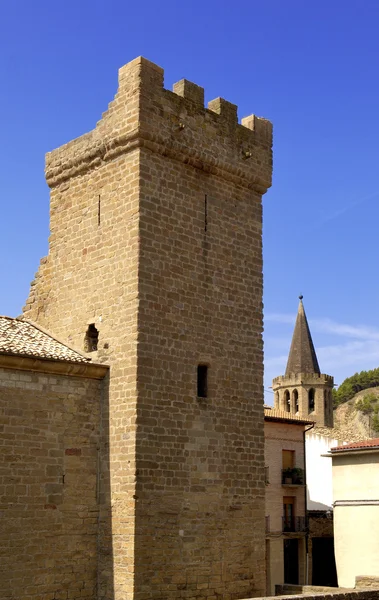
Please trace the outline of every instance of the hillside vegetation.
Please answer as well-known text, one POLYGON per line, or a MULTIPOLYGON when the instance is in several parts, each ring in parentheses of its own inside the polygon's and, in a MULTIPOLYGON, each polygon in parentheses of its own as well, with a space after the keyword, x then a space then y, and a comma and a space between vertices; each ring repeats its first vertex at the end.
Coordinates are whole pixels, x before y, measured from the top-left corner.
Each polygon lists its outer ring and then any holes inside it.
POLYGON ((375 437, 379 437, 379 386, 368 390, 362 390, 356 394, 353 398, 341 403, 334 411, 334 428, 323 428, 317 427, 317 430, 324 435, 334 438, 342 442, 356 442, 375 437))
POLYGON ((333 390, 334 402, 334 406, 337 407, 341 404, 353 398, 360 391, 379 386, 379 368, 360 372, 344 380, 337 390, 333 390))
POLYGON ((355 409, 360 412, 369 417, 369 427, 373 430, 374 434, 379 432, 379 400, 378 396, 374 393, 368 393, 362 397, 357 401, 355 405, 355 409))

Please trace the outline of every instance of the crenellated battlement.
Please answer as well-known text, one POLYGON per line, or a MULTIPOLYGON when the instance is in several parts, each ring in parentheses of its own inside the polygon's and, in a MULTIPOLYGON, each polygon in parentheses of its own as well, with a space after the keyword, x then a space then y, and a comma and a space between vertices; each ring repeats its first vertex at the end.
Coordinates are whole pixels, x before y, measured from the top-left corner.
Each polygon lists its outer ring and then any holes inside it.
POLYGON ((263 194, 271 184, 272 158, 272 125, 268 120, 251 115, 244 118, 238 123, 237 106, 221 98, 214 99, 204 106, 204 88, 184 79, 174 84, 172 92, 163 87, 164 70, 146 59, 139 57, 119 69, 119 86, 116 95, 94 130, 47 154, 46 159, 46 178, 50 187, 54 187, 86 171, 95 169, 105 162, 113 160, 118 156, 138 148, 144 148, 164 155, 258 191, 263 194))
POLYGON ((333 388, 334 381, 334 377, 326 374, 306 373, 292 373, 287 376, 278 376, 273 379, 273 387, 274 391, 278 387, 287 387, 305 385, 327 385, 333 388))

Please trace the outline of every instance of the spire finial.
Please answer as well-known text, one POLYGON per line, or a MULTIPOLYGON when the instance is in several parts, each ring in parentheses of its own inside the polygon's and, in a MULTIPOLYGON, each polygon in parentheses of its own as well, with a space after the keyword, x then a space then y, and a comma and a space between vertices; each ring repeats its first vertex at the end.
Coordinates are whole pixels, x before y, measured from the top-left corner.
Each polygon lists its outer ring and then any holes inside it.
POLYGON ((303 299, 303 295, 301 293, 299 296, 300 301, 301 300, 303 299))

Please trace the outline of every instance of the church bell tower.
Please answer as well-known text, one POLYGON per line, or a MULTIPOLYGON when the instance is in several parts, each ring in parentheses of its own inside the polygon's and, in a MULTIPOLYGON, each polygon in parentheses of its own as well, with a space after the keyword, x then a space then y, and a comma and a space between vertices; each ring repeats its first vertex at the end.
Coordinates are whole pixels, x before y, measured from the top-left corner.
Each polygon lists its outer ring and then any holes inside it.
POLYGON ((300 301, 285 374, 274 378, 272 387, 274 392, 274 407, 280 411, 298 415, 300 417, 314 420, 319 427, 333 427, 333 401, 332 392, 334 381, 332 376, 321 373, 311 335, 302 300, 304 296, 299 296, 300 301))

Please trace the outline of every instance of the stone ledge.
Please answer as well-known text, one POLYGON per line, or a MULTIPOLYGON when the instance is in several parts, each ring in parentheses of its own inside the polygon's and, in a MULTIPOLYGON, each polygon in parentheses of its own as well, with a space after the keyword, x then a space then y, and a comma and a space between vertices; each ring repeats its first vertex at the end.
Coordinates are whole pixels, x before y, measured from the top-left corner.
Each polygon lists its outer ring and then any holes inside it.
POLYGON ((94 379, 104 379, 110 368, 106 365, 102 365, 94 363, 79 363, 40 358, 33 358, 29 356, 6 354, 0 354, 0 368, 38 372, 48 374, 55 374, 94 379))
POLYGON ((324 586, 300 585, 283 584, 275 586, 276 597, 279 597, 284 600, 285 599, 293 600, 296 598, 302 599, 303 598, 314 598, 316 599, 325 598, 325 600, 379 600, 379 584, 377 579, 376 582, 377 588, 363 587, 358 589, 356 588, 340 588, 324 586))
POLYGON ((152 151, 189 165, 208 173, 218 175, 237 184, 247 186, 262 194, 270 187, 271 181, 257 175, 249 169, 245 169, 243 165, 234 165, 227 161, 213 159, 204 151, 196 147, 191 148, 173 139, 169 147, 163 137, 153 136, 147 131, 139 131, 135 130, 127 134, 115 137, 108 143, 95 143, 65 161, 55 163, 48 161, 45 173, 46 181, 51 189, 74 177, 99 167, 103 164, 139 148, 146 148, 152 151))

